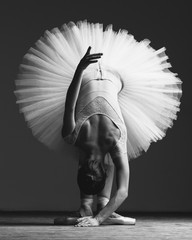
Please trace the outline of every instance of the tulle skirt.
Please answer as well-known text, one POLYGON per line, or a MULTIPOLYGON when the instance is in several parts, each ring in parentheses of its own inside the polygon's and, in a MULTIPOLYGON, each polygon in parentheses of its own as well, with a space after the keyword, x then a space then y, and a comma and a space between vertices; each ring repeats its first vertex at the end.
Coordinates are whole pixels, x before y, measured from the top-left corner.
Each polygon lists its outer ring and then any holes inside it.
POLYGON ((50 148, 57 150, 65 146, 61 134, 66 94, 69 86, 72 80, 74 73, 79 62, 87 50, 88 46, 92 47, 91 53, 103 53, 101 61, 102 66, 119 75, 123 83, 123 88, 118 97, 119 103, 127 130, 127 150, 130 159, 139 156, 143 150, 147 151, 151 143, 164 138, 167 129, 171 128, 179 110, 181 91, 181 80, 168 69, 172 66, 168 62, 168 57, 165 53, 164 47, 158 50, 151 48, 149 40, 144 40, 140 42, 136 41, 133 36, 125 30, 121 30, 114 32, 111 25, 104 29, 102 24, 97 23, 95 24, 85 21, 81 21, 76 24, 73 23, 65 24, 59 29, 55 28, 50 31, 45 31, 44 36, 39 39, 29 50, 23 59, 17 79, 15 80, 16 88, 15 93, 19 106, 20 112, 24 114, 25 119, 31 129, 34 136, 41 142, 50 148))

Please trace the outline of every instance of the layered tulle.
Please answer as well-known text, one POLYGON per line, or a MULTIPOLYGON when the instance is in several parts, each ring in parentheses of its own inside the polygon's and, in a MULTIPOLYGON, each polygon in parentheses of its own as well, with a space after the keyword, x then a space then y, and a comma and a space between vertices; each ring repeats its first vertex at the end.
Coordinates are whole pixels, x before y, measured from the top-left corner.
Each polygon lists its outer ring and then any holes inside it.
POLYGON ((119 103, 127 129, 127 144, 128 154, 130 158, 136 158, 143 150, 146 151, 150 145, 150 143, 161 139, 165 136, 166 130, 172 126, 179 110, 181 91, 181 82, 177 75, 168 70, 171 66, 165 53, 165 47, 155 51, 150 45, 150 41, 146 40, 138 42, 125 30, 114 32, 111 25, 104 29, 102 24, 93 24, 83 21, 83 22, 64 24, 60 29, 56 28, 50 31, 46 31, 43 37, 40 38, 24 57, 16 82, 16 88, 15 92, 20 110, 24 115, 28 125, 32 130, 33 135, 44 144, 52 149, 57 149, 63 146, 63 140, 61 135, 61 131, 67 90, 70 84, 77 66, 89 46, 92 47, 91 53, 103 52, 103 56, 100 62, 101 66, 106 69, 119 76, 123 83, 123 89, 119 95, 119 103))

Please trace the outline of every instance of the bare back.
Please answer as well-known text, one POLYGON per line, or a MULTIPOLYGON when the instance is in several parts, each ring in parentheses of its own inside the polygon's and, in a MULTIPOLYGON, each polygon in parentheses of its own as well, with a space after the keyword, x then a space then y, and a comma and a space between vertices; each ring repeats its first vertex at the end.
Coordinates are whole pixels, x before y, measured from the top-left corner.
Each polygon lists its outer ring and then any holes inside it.
POLYGON ((107 116, 100 114, 96 114, 92 116, 87 120, 86 120, 82 126, 80 131, 75 145, 82 149, 83 150, 89 153, 94 152, 102 153, 102 155, 105 155, 109 150, 116 142, 120 137, 120 131, 117 127, 107 116))

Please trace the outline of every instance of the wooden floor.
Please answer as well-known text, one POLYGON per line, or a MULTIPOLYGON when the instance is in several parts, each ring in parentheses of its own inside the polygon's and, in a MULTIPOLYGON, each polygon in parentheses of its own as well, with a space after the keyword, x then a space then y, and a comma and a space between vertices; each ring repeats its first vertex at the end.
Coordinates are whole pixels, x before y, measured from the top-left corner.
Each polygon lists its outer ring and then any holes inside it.
POLYGON ((32 240, 55 239, 59 240, 74 239, 86 239, 93 240, 104 239, 117 240, 122 239, 143 240, 158 239, 191 240, 192 238, 192 215, 160 214, 129 214, 130 217, 135 217, 137 221, 135 226, 110 225, 112 226, 87 227, 79 228, 71 226, 57 226, 53 224, 54 218, 62 215, 58 214, 34 214, 27 213, 23 214, 19 213, 0 213, 0 240, 32 240))

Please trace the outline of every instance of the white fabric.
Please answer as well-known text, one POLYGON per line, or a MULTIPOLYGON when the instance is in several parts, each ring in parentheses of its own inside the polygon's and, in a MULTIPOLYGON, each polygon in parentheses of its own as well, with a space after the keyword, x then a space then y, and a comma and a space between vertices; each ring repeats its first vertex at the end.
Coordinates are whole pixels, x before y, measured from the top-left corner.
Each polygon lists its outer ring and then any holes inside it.
POLYGON ((100 67, 100 72, 101 73, 97 74, 97 66, 94 68, 92 67, 91 71, 87 73, 87 71, 84 75, 77 103, 75 113, 76 124, 75 128, 72 133, 71 133, 63 139, 70 144, 74 145, 78 137, 81 128, 85 121, 95 114, 101 114, 106 116, 119 128, 120 132, 120 137, 117 143, 118 147, 114 146, 114 152, 117 149, 121 149, 122 153, 127 153, 127 145, 126 141, 127 135, 126 129, 124 121, 118 101, 118 96, 122 89, 122 83, 119 78, 114 76, 114 75, 100 67))
MULTIPOLYGON (((165 53, 165 47, 156 51, 151 47, 148 40, 138 42, 125 30, 121 30, 117 33, 112 30, 112 26, 108 26, 104 31, 102 24, 91 24, 84 21, 78 22, 76 26, 74 23, 64 24, 60 30, 56 28, 51 31, 46 31, 43 37, 36 42, 35 46, 29 49, 28 53, 24 56, 24 60, 20 67, 20 72, 16 81, 16 90, 15 92, 20 109, 33 133, 40 141, 52 149, 56 149, 63 144, 63 140, 61 136, 61 132, 66 94, 76 68, 80 60, 86 52, 88 45, 92 47, 91 53, 103 52, 103 55, 100 61, 100 66, 116 77, 118 74, 123 84, 123 88, 118 97, 120 107, 127 129, 127 144, 128 154, 130 158, 136 158, 143 150, 146 151, 152 142, 162 139, 165 135, 166 130, 171 127, 179 109, 181 91, 180 87, 181 83, 180 79, 175 74, 168 70, 171 65, 167 61, 168 58, 165 53)), ((87 68, 84 77, 88 76, 92 68, 98 68, 98 63, 87 68)))
POLYGON ((102 221, 102 225, 135 225, 136 223, 136 219, 128 217, 118 216, 120 217, 108 217, 103 223, 102 221))
POLYGON ((120 107, 118 101, 118 95, 120 92, 122 88, 122 83, 120 79, 120 76, 119 78, 102 67, 102 68, 95 64, 94 66, 90 66, 89 71, 85 71, 83 78, 82 84, 78 98, 76 110, 77 112, 81 112, 84 107, 94 99, 99 96, 104 98, 112 105, 116 112, 123 122, 124 122, 120 107), (99 73, 99 74, 96 73, 100 70, 98 69, 101 69, 99 73))

